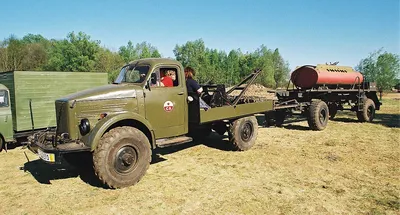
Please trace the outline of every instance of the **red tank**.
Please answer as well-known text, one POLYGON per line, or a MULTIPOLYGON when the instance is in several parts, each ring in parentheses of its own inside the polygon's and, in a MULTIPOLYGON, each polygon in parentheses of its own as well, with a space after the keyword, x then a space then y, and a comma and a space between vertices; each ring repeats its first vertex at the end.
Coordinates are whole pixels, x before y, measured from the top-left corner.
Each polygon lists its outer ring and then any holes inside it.
POLYGON ((295 86, 303 88, 309 88, 316 87, 320 85, 351 85, 361 83, 363 80, 363 75, 360 73, 354 70, 350 67, 343 66, 329 65, 322 65, 320 64, 316 66, 308 65, 299 67, 294 70, 291 75, 291 80, 295 86))

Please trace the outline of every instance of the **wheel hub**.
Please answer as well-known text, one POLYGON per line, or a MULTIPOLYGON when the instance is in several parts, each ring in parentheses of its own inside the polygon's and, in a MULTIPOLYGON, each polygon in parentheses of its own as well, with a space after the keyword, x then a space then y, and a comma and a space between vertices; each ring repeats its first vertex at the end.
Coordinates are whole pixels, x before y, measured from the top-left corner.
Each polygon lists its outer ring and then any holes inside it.
POLYGON ((116 153, 114 165, 116 170, 121 173, 125 173, 128 172, 136 166, 137 162, 137 152, 133 147, 129 146, 125 146, 118 150, 118 152, 116 153))
POLYGON ((325 120, 326 120, 327 114, 325 110, 323 108, 320 112, 319 116, 319 120, 321 124, 324 124, 325 120))
POLYGON ((247 122, 248 123, 244 124, 241 134, 241 137, 243 141, 247 141, 246 142, 250 140, 253 134, 253 127, 251 123, 247 122))

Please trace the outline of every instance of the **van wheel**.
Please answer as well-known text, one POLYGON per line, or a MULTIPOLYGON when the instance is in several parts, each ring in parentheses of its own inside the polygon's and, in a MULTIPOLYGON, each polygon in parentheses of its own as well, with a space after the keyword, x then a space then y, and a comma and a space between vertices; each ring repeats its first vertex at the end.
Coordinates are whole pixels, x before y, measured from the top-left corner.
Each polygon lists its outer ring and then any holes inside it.
POLYGON ((100 181, 111 188, 120 188, 135 185, 144 176, 151 162, 151 152, 149 140, 143 132, 133 127, 123 126, 125 127, 116 127, 105 134, 100 140, 98 145, 93 154, 94 169, 96 174, 100 181))
POLYGON ((372 99, 367 99, 366 101, 365 99, 363 106, 363 110, 357 112, 357 117, 360 122, 372 122, 373 118, 374 120, 375 112, 375 104, 372 99))
POLYGON ((327 125, 329 116, 329 110, 327 104, 323 101, 317 100, 319 101, 313 101, 310 106, 309 109, 308 123, 309 127, 313 130, 318 130, 320 131, 325 129, 327 125))
POLYGON ((230 132, 229 130, 230 136, 230 141, 233 145, 235 150, 242 151, 244 151, 250 149, 255 143, 257 137, 258 131, 258 125, 257 120, 255 116, 249 116, 251 117, 246 117, 235 120, 231 126, 230 127, 230 132))
POLYGON ((0 153, 2 151, 4 146, 4 142, 1 136, 0 137, 0 153))

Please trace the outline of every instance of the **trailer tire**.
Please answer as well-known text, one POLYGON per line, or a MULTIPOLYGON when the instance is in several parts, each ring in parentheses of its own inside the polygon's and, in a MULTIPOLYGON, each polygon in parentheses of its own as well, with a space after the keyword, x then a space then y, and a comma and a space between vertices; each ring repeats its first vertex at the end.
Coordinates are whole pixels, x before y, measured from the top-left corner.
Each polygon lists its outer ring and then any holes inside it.
POLYGON ((230 142, 233 144, 234 150, 240 151, 244 151, 250 149, 255 143, 257 137, 258 131, 258 125, 257 120, 255 116, 248 116, 250 117, 245 117, 235 120, 230 127, 229 134, 230 132, 230 142))
POLYGON ((144 176, 150 164, 152 156, 149 140, 143 132, 133 127, 124 126, 122 127, 117 127, 112 129, 103 135, 93 153, 94 171, 101 182, 111 188, 120 188, 135 185, 144 176))
POLYGON ((367 99, 366 101, 365 99, 363 106, 363 110, 361 111, 357 111, 357 117, 360 122, 372 122, 373 118, 374 120, 375 112, 375 104, 372 99, 367 99))
POLYGON ((335 103, 331 103, 328 105, 329 111, 329 119, 332 120, 334 119, 337 113, 338 108, 336 104, 335 103))
POLYGON ((325 129, 327 125, 329 116, 329 109, 326 103, 323 101, 317 100, 319 101, 313 101, 310 106, 309 109, 308 124, 311 129, 320 131, 325 129))

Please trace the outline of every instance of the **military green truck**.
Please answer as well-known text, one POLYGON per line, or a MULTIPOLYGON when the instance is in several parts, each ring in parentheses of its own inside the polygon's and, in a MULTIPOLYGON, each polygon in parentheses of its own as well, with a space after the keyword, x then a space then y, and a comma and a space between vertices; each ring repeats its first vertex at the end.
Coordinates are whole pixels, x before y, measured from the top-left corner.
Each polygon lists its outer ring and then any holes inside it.
POLYGON ((246 90, 261 71, 256 70, 240 83, 226 92, 225 85, 202 85, 203 91, 200 95, 187 91, 184 69, 179 62, 171 59, 154 58, 137 60, 124 66, 113 84, 86 90, 66 96, 55 101, 57 125, 55 130, 36 133, 29 137, 31 144, 38 146, 38 154, 41 159, 49 163, 61 163, 65 161, 80 166, 84 165, 85 160, 73 155, 78 155, 83 152, 88 153, 92 156, 94 171, 97 177, 107 186, 113 188, 120 188, 136 184, 146 172, 152 159, 153 149, 191 142, 195 138, 200 138, 206 136, 213 130, 222 135, 228 131, 230 142, 235 150, 248 150, 254 145, 257 136, 258 124, 254 114, 273 110, 274 100, 248 99, 243 96, 246 90), (162 87, 159 83, 166 71, 172 70, 176 73, 176 79, 173 87, 162 87), (231 92, 240 90, 239 95, 233 96, 231 92))
POLYGON ((106 85, 108 82, 107 73, 69 72, 30 71, 10 71, 0 73, 0 152, 3 148, 7 148, 7 143, 11 143, 28 136, 35 132, 57 126, 56 125, 55 111, 54 100, 68 94, 97 86, 106 85))

